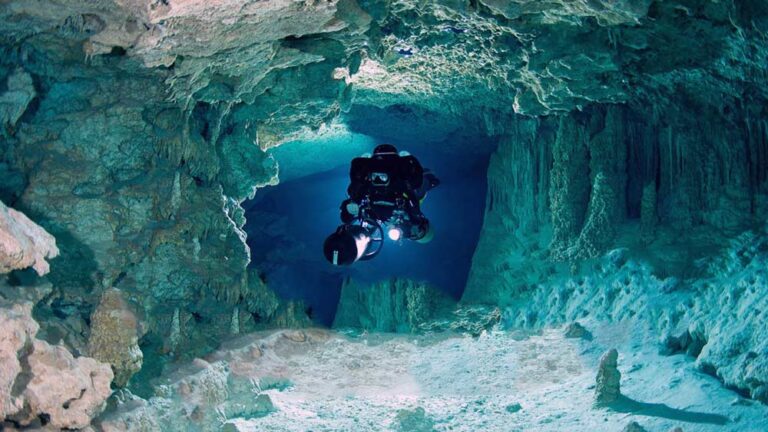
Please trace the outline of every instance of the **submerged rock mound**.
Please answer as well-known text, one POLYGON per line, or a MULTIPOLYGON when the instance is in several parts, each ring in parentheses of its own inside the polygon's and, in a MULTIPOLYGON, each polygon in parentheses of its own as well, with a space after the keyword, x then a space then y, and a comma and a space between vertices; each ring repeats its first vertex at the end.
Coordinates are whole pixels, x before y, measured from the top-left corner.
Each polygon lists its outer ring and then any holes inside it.
POLYGON ((49 272, 49 263, 45 260, 55 258, 59 253, 54 237, 32 221, 24 214, 0 202, 0 273, 7 273, 13 270, 33 267, 38 274, 42 276, 49 272))
POLYGON ((113 375, 110 366, 88 357, 75 357, 64 347, 51 345, 35 337, 39 327, 31 315, 32 304, 12 305, 0 303, 0 328, 4 329, 0 337, 0 418, 13 425, 28 426, 50 426, 61 429, 76 429, 88 426, 92 418, 101 412, 107 398, 111 393, 110 385, 113 375))

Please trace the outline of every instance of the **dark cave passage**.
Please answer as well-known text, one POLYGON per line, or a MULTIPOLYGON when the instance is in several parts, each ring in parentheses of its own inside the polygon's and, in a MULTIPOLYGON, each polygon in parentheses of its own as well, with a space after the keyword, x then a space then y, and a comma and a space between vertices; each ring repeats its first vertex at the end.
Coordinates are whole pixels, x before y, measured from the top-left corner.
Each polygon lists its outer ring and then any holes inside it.
POLYGON ((286 299, 302 300, 317 324, 332 325, 343 281, 348 278, 364 286, 394 278, 426 282, 457 300, 461 297, 466 284, 472 258, 482 224, 487 184, 486 178, 489 157, 493 146, 486 138, 476 136, 472 152, 445 152, 440 149, 457 147, 454 141, 427 145, 423 142, 346 135, 322 143, 310 142, 289 143, 272 152, 282 167, 287 160, 292 168, 279 185, 259 190, 254 199, 243 204, 248 222, 245 227, 253 263, 257 263, 268 284, 280 296, 286 299), (377 143, 388 142, 415 155, 425 168, 431 169, 441 179, 441 185, 429 193, 421 208, 436 230, 435 239, 428 244, 418 244, 407 241, 397 243, 387 240, 380 255, 371 261, 354 263, 351 267, 333 268, 322 256, 322 242, 339 224, 339 204, 345 197, 351 158, 372 150, 377 143), (319 147, 325 149, 324 158, 311 154, 319 147))

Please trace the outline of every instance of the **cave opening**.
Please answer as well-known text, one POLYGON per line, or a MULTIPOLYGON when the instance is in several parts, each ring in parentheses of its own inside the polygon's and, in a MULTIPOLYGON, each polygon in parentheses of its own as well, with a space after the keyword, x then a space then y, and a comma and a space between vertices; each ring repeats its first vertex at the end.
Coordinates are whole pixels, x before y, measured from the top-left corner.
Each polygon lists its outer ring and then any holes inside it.
POLYGON ((768 430, 768 242, 768 2, 686 0, 456 1, 371 0, 263 1, 136 0, 131 2, 4 0, 0 10, 0 320, 0 395, 0 429, 125 430, 394 430, 596 430, 768 430), (339 204, 346 198, 351 160, 386 142, 414 155, 442 181, 421 207, 437 232, 431 244, 388 241, 377 258, 341 268, 326 263, 321 244, 341 223, 339 204))
POLYGON ((360 289, 393 279, 410 280, 428 284, 455 300, 459 300, 465 288, 483 220, 487 188, 487 171, 490 155, 496 146, 495 140, 479 132, 472 126, 462 126, 459 120, 436 117, 409 106, 396 106, 385 109, 363 106, 354 108, 345 117, 343 123, 314 138, 286 143, 269 151, 279 165, 279 184, 258 190, 254 198, 245 202, 247 243, 251 251, 251 260, 273 290, 285 300, 301 300, 315 323, 328 326, 333 324, 343 284, 353 281, 360 289), (389 143, 416 156, 424 167, 433 171, 442 183, 430 192, 420 207, 437 233, 429 244, 386 241, 380 255, 374 259, 345 267, 332 267, 322 255, 322 242, 340 224, 339 205, 346 198, 350 163, 353 158, 372 151, 380 143, 389 143))

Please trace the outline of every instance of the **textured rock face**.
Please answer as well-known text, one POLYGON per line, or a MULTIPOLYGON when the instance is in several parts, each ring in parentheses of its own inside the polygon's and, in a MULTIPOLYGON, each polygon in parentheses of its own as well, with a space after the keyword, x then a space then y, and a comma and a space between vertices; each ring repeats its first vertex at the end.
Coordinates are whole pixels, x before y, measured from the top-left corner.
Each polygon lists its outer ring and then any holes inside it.
POLYGON ((0 123, 3 127, 2 132, 4 134, 12 132, 17 122, 28 106, 36 94, 33 84, 32 77, 21 69, 18 69, 12 74, 8 76, 6 84, 7 91, 0 95, 0 123))
POLYGON ((744 120, 747 111, 724 117, 714 110, 696 118, 675 110, 664 121, 648 118, 634 107, 608 106, 587 110, 583 113, 545 118, 537 121, 517 119, 512 123, 512 133, 502 141, 489 166, 489 191, 485 222, 464 300, 503 303, 564 268, 557 261, 574 262, 599 255, 615 245, 637 249, 679 249, 675 254, 657 254, 656 263, 670 271, 679 270, 697 258, 691 244, 722 246, 729 238, 759 222, 768 202, 768 165, 763 158, 750 156, 766 154, 766 132, 761 121, 744 120), (638 239, 637 221, 642 225, 638 239))
POLYGON ((22 371, 18 353, 28 349, 30 336, 37 332, 38 326, 36 322, 30 318, 30 306, 15 305, 11 308, 0 308, 0 324, 3 329, 0 339, 0 417, 4 418, 9 415, 19 412, 23 407, 23 397, 18 396, 18 392, 12 392, 13 385, 17 377, 22 371))
MULTIPOLYGON (((462 123, 501 140, 489 170, 489 196, 484 229, 464 301, 506 306, 506 321, 530 327, 583 318, 585 311, 610 320, 643 316, 698 358, 702 368, 764 400, 768 393, 761 351, 764 326, 757 317, 742 329, 740 319, 713 311, 733 311, 766 297, 759 239, 745 240, 732 269, 720 274, 690 275, 702 258, 754 224, 768 211, 768 127, 765 119, 768 10, 761 2, 662 1, 421 1, 410 0, 252 1, 216 0, 52 1, 12 0, 0 6, 0 198, 30 215, 57 239, 62 255, 50 275, 52 294, 39 307, 45 334, 64 333, 69 347, 84 347, 90 331, 91 349, 112 364, 122 384, 137 367, 139 343, 154 363, 207 353, 226 336, 267 326, 303 323, 301 306, 279 301, 249 263, 240 202, 260 187, 277 181, 277 166, 264 151, 335 121, 352 121, 354 107, 435 118, 438 125, 462 123), (581 268, 581 261, 599 256, 616 246, 627 247, 629 256, 648 254, 652 271, 617 255, 613 269, 630 280, 581 268), (133 320, 105 294, 119 288, 144 322, 115 333, 108 330, 133 320), (655 304, 644 292, 679 298, 687 306, 678 311, 655 304), (583 274, 593 275, 594 290, 578 289, 583 274), (679 276, 680 288, 659 282, 668 273, 679 276), (619 311, 616 300, 633 300, 632 306, 619 311), (597 292, 600 304, 584 300, 597 292), (528 300, 539 309, 519 307, 528 300)), ((425 319, 428 295, 420 288, 381 284, 370 297, 346 293, 343 309, 359 311, 339 322, 389 331, 410 331, 425 319)), ((13 243, 1 242, 0 260, 46 272, 45 258, 56 255, 53 244, 14 234, 13 243)), ((499 314, 490 312, 476 330, 497 322, 499 314)))
POLYGON ((0 305, 0 324, 4 330, 0 339, 0 417, 11 420, 22 425, 34 425, 42 414, 50 426, 57 428, 83 428, 90 424, 92 418, 102 411, 106 398, 111 394, 110 383, 113 376, 109 366, 87 357, 74 358, 68 350, 61 346, 52 346, 46 342, 34 338, 39 326, 31 317, 31 303, 21 305, 0 305))
POLYGON ((393 279, 366 287, 362 287, 350 280, 346 281, 343 286, 335 320, 333 326, 337 328, 352 327, 371 331, 386 332, 415 332, 426 327, 429 321, 437 315, 439 309, 448 305, 448 300, 436 289, 428 285, 408 280, 393 279))
POLYGON ((595 403, 599 405, 611 404, 617 400, 621 394, 620 387, 621 374, 618 370, 618 353, 614 348, 604 353, 601 358, 596 378, 595 397, 595 403))
POLYGON ((143 356, 138 344, 139 332, 139 321, 119 290, 112 289, 104 292, 100 302, 91 318, 91 331, 88 342, 88 354, 97 360, 111 365, 115 374, 114 381, 117 386, 124 386, 133 374, 137 372, 141 367, 143 356))
MULTIPOLYGON (((727 383, 762 399, 765 377, 754 355, 762 344, 750 336, 767 332, 763 319, 739 314, 726 318, 733 302, 744 307, 766 294, 762 272, 752 265, 763 260, 763 230, 751 230, 764 224, 762 216, 766 210, 768 167, 763 156, 768 142, 763 122, 752 117, 756 104, 726 113, 704 102, 697 117, 673 107, 665 108, 666 115, 652 119, 636 105, 602 108, 569 115, 513 122, 508 138, 502 140, 489 168, 489 195, 483 229, 463 301, 507 305, 508 326, 540 327, 590 317, 597 320, 626 321, 647 319, 655 333, 677 350, 697 356, 700 368, 721 377, 727 383), (616 247, 625 248, 608 253, 602 260, 600 270, 581 261, 616 247), (621 269, 622 278, 607 275, 608 269, 621 269), (701 263, 723 261, 732 264, 709 267, 701 263), (733 256, 744 256, 738 265, 734 260, 733 256)), ((761 307, 747 307, 756 315, 761 307)))
POLYGON ((22 213, 7 206, 0 201, 0 273, 5 273, 18 269, 33 267, 38 274, 42 276, 49 272, 49 265, 46 260, 56 257, 59 252, 54 237, 52 236, 22 213))
POLYGON ((31 377, 23 394, 32 419, 43 413, 50 415, 50 423, 53 427, 64 428, 82 428, 88 425, 91 419, 103 409, 104 402, 111 393, 110 385, 113 375, 108 366, 88 357, 74 358, 63 346, 51 346, 43 341, 36 340, 33 344, 32 352, 27 359, 29 365, 31 377))
MULTIPOLYGON (((368 16, 352 2, 106 2, 67 2, 42 8, 34 2, 19 1, 0 5, 1 82, 0 93, 3 133, 0 143, 0 196, 10 197, 12 205, 41 218, 43 227, 59 239, 61 261, 50 276, 53 287, 52 300, 42 307, 51 318, 49 326, 63 329, 70 347, 85 347, 89 328, 75 328, 93 314, 107 286, 120 289, 135 306, 141 318, 143 341, 156 362, 158 353, 184 357, 211 350, 225 335, 278 323, 289 325, 303 322, 301 307, 276 300, 259 276, 246 270, 250 259, 241 228, 245 221, 239 203, 259 187, 276 182, 277 166, 263 150, 291 138, 291 134, 314 128, 338 114, 347 84, 332 77, 334 69, 345 66, 367 27, 368 16)), ((127 371, 136 369, 136 353, 104 354, 127 371)), ((102 345, 104 334, 98 330, 91 342, 102 345)), ((133 341, 122 349, 136 350, 133 341)))
POLYGON ((514 328, 542 328, 574 321, 635 323, 639 332, 645 332, 660 343, 667 353, 686 353, 696 358, 696 364, 702 370, 718 377, 728 386, 739 389, 764 402, 768 380, 764 356, 755 355, 765 349, 766 342, 761 335, 765 334, 766 286, 765 266, 768 259, 766 241, 768 234, 745 233, 733 240, 715 256, 698 262, 692 270, 693 275, 682 279, 672 276, 663 277, 656 274, 651 263, 628 258, 626 250, 612 251, 596 263, 591 263, 589 275, 581 269, 576 276, 553 276, 548 282, 532 287, 523 294, 520 303, 503 309, 502 326, 514 328))

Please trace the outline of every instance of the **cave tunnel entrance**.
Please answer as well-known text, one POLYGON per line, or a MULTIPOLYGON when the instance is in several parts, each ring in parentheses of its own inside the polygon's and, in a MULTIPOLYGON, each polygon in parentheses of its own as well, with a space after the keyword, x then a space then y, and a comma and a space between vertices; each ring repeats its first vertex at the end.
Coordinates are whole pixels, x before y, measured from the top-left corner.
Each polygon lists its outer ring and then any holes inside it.
POLYGON ((467 132, 473 127, 457 127, 456 123, 441 121, 398 107, 388 109, 356 108, 344 118, 345 124, 332 132, 308 141, 295 141, 271 150, 280 167, 280 184, 259 190, 253 199, 243 203, 247 219, 246 228, 253 266, 261 271, 270 287, 282 298, 303 301, 317 324, 330 326, 333 322, 343 282, 349 277, 362 287, 393 278, 404 278, 426 282, 458 300, 463 293, 483 220, 489 157, 497 143, 481 133, 467 132), (425 168, 431 169, 441 179, 441 185, 429 193, 421 208, 436 230, 434 241, 424 245, 406 241, 399 244, 387 240, 380 255, 368 262, 359 262, 349 267, 334 268, 322 256, 322 242, 340 224, 339 205, 345 198, 351 159, 371 150, 379 143, 390 143, 415 155, 425 168))

